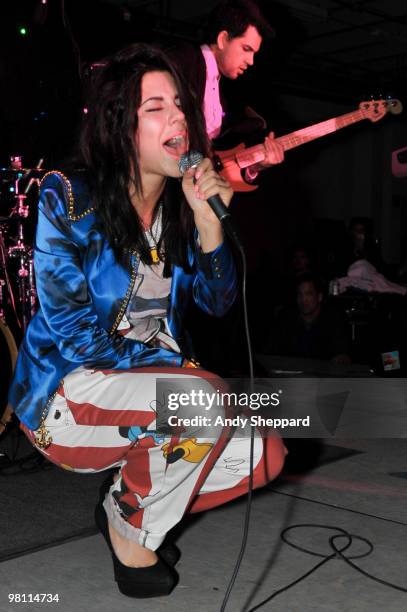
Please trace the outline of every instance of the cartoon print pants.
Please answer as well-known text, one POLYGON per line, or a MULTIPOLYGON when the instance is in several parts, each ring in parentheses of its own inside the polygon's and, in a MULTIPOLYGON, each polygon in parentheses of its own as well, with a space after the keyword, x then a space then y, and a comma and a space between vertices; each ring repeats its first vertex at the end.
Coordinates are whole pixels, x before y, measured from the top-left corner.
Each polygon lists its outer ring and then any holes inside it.
MULTIPOLYGON (((159 547, 168 531, 188 512, 198 512, 217 506, 246 493, 248 488, 249 470, 250 431, 218 427, 196 426, 192 432, 161 435, 155 432, 156 424, 156 379, 166 377, 177 380, 177 385, 198 377, 200 383, 213 386, 214 379, 221 380, 204 370, 179 368, 139 368, 131 370, 87 370, 79 368, 65 377, 51 405, 45 424, 52 436, 52 444, 42 451, 49 460, 66 469, 87 473, 118 467, 118 477, 105 497, 104 506, 110 522, 125 537, 153 550, 159 547)), ((277 476, 282 468, 286 451, 281 439, 277 437, 262 438, 256 431, 254 450, 254 487, 262 486, 277 476)), ((32 443, 35 433, 22 426, 32 443)))

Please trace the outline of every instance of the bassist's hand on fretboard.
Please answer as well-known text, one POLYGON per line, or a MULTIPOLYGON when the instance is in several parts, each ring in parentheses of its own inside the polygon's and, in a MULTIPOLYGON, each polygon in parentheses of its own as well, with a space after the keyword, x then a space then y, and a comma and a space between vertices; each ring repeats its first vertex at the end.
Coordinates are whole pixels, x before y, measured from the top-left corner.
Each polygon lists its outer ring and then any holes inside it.
POLYGON ((258 164, 258 169, 262 169, 281 163, 284 159, 284 149, 280 142, 275 139, 274 132, 270 132, 268 136, 264 139, 265 159, 258 164))

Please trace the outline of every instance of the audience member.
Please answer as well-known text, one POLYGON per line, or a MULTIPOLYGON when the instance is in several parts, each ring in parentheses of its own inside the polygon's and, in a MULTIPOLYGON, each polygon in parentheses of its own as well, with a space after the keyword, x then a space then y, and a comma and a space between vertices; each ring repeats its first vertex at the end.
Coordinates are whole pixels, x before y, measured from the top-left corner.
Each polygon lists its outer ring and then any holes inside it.
POLYGON ((273 310, 276 315, 283 309, 295 305, 296 301, 297 284, 298 278, 305 274, 317 273, 314 255, 310 247, 300 242, 294 245, 290 251, 287 269, 287 273, 281 278, 280 289, 279 293, 274 296, 274 303, 273 310))
POLYGON ((317 277, 310 273, 306 273, 297 278, 296 289, 296 307, 288 308, 284 310, 277 316, 269 337, 264 348, 264 352, 278 355, 303 357, 333 361, 346 364, 351 362, 348 337, 349 335, 345 320, 341 314, 324 302, 324 295, 321 283, 317 277))
POLYGON ((350 222, 348 230, 348 244, 346 249, 345 262, 345 273, 350 265, 361 259, 365 259, 371 263, 379 271, 383 272, 383 263, 378 243, 374 236, 372 220, 365 217, 353 217, 350 222))
POLYGON ((311 272, 312 268, 312 264, 311 262, 312 258, 309 250, 303 245, 299 244, 295 245, 291 252, 291 268, 292 272, 296 277, 301 274, 311 272))

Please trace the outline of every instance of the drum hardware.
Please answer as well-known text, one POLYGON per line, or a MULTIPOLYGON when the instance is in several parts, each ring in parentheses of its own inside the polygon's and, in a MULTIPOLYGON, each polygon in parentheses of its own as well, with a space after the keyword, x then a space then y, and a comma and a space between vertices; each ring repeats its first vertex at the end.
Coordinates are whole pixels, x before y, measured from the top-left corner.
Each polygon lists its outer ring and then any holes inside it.
MULTIPOLYGON (((0 419, 3 423, 7 423, 6 427, 2 426, 0 430, 0 437, 1 441, 0 452, 0 471, 2 476, 15 473, 16 470, 25 471, 28 467, 32 470, 42 468, 43 460, 43 456, 36 450, 32 451, 27 454, 23 443, 22 445, 20 440, 25 437, 19 426, 18 420, 13 413, 11 406, 7 402, 8 389, 14 370, 18 353, 17 346, 12 333, 6 322, 0 317, 0 362, 2 366, 2 375, 0 378, 0 419)), ((4 282, 0 282, 1 287, 4 287, 4 282)))
POLYGON ((29 213, 29 206, 25 202, 27 196, 23 194, 19 194, 17 190, 18 188, 18 181, 16 181, 16 193, 15 197, 17 201, 14 208, 12 210, 10 215, 11 217, 16 216, 20 219, 24 219, 28 217, 29 213))
MULTIPOLYGON (((24 191, 24 195, 28 194, 33 184, 35 184, 39 187, 40 179, 32 175, 24 191)), ((35 169, 29 171, 29 174, 34 174, 39 172, 37 171, 41 171, 41 175, 45 174, 44 173, 44 172, 41 168, 44 160, 45 159, 41 158, 38 163, 35 169)))
MULTIPOLYGON (((33 200, 32 186, 39 184, 39 180, 45 171, 41 169, 43 159, 39 161, 36 168, 28 169, 23 167, 21 156, 12 156, 9 168, 0 168, 0 310, 0 359, 2 374, 0 378, 0 418, 5 422, 11 419, 11 423, 4 431, 0 431, 2 442, 17 447, 11 452, 0 452, 0 469, 17 464, 16 458, 19 442, 17 438, 19 431, 17 420, 13 417, 7 401, 8 390, 17 357, 17 345, 14 338, 26 331, 29 321, 35 314, 37 303, 37 296, 35 287, 32 240, 27 238, 35 225, 27 225, 36 218, 30 214, 30 204, 33 200), (14 431, 15 435, 8 438, 7 434, 14 431), (13 443, 14 437, 18 442, 13 443)), ((33 458, 37 457, 38 452, 33 452, 33 458)))
MULTIPOLYGON (((10 406, 7 402, 8 387, 13 374, 17 357, 17 347, 10 330, 4 320, 0 316, 0 351, 2 367, 2 376, 0 380, 0 419, 5 426, 2 426, 1 436, 13 423, 13 414, 10 406)), ((10 464, 10 459, 6 453, 0 452, 0 467, 10 464)))
MULTIPOLYGON (((4 275, 5 281, 1 278, 1 296, 0 303, 3 314, 3 318, 5 318, 3 306, 6 302, 3 296, 3 289, 4 285, 6 285, 8 293, 14 313, 17 314, 14 296, 12 286, 8 272, 7 265, 7 259, 8 253, 6 248, 2 231, 0 226, 0 269, 4 275)), ((20 325, 19 321, 17 316, 16 317, 17 323, 20 325)))
POLYGON ((25 332, 29 322, 35 312, 32 303, 33 295, 35 301, 36 295, 35 288, 31 286, 33 279, 32 251, 23 244, 19 242, 17 245, 8 249, 8 254, 10 259, 16 259, 18 262, 17 278, 18 296, 18 300, 20 312, 20 321, 23 333, 25 332))
POLYGON ((21 155, 10 156, 10 168, 0 168, 0 183, 6 185, 11 183, 13 185, 7 191, 6 198, 11 197, 13 202, 9 215, 0 217, 0 270, 4 279, 2 289, 2 294, 5 285, 14 316, 21 330, 24 334, 30 320, 34 315, 37 305, 33 259, 33 251, 26 238, 26 224, 30 214, 29 193, 33 185, 39 185, 40 177, 46 172, 42 168, 43 161, 42 157, 35 168, 23 168, 21 155), (13 283, 16 288, 13 292, 13 283), (16 222, 16 227, 12 224, 16 222))
MULTIPOLYGON (((4 318, 2 309, 0 306, 0 350, 2 369, 2 375, 0 379, 0 419, 4 422, 9 422, 12 414, 10 407, 7 404, 7 399, 8 387, 14 371, 18 352, 16 343, 12 334, 4 318)), ((1 299, 1 293, 5 283, 0 280, 0 301, 1 299)))
POLYGON ((2 279, 0 279, 0 321, 5 321, 5 313, 3 307, 3 293, 5 284, 6 284, 4 280, 2 279))
POLYGON ((18 171, 23 169, 22 166, 22 156, 20 155, 11 155, 10 158, 10 168, 18 171))
POLYGON ((34 316, 37 309, 37 302, 38 298, 35 283, 34 263, 32 250, 29 251, 29 257, 27 262, 28 268, 28 304, 30 319, 34 316))

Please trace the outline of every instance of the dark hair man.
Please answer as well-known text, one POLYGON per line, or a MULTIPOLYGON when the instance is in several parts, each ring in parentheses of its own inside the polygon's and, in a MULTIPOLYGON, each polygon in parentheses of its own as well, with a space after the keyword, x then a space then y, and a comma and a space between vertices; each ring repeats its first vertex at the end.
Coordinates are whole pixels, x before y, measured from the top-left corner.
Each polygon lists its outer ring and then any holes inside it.
MULTIPOLYGON (((250 0, 227 0, 217 5, 210 15, 204 44, 199 48, 186 45, 179 45, 171 50, 172 57, 180 67, 181 71, 196 95, 204 113, 208 135, 212 141, 230 127, 231 119, 224 110, 225 104, 220 90, 221 78, 236 79, 254 64, 255 55, 259 50, 264 38, 273 36, 273 31, 261 13, 257 5, 250 0)), ((263 161, 247 168, 245 178, 252 181, 260 170, 283 161, 284 153, 280 144, 275 140, 272 131, 264 141, 266 156, 263 161)), ((251 120, 255 130, 266 128, 266 122, 252 109, 246 106, 244 115, 251 120)))
POLYGON ((298 277, 296 285, 296 308, 286 310, 279 315, 272 331, 266 351, 273 354, 328 360, 343 364, 350 363, 348 333, 345 321, 341 313, 331 308, 323 302, 324 295, 322 287, 318 278, 309 272, 298 277))

